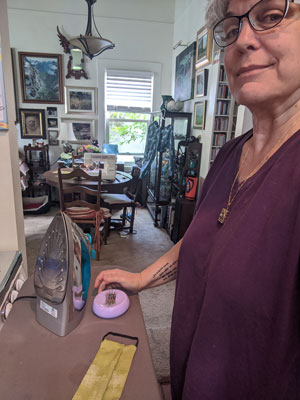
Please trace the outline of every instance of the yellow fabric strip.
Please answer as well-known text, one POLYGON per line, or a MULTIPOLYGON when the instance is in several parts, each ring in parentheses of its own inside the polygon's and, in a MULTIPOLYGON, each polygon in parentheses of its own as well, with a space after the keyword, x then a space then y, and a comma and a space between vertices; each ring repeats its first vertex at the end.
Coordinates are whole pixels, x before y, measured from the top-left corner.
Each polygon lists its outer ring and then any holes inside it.
POLYGON ((136 351, 136 346, 133 345, 123 346, 122 354, 120 356, 116 366, 114 370, 109 384, 104 395, 103 400, 116 400, 120 399, 123 389, 125 385, 130 368, 134 355, 136 351))
POLYGON ((73 400, 116 400, 120 399, 131 365, 136 349, 136 347, 132 345, 126 346, 116 342, 105 339, 102 343, 94 359, 73 398, 73 400))

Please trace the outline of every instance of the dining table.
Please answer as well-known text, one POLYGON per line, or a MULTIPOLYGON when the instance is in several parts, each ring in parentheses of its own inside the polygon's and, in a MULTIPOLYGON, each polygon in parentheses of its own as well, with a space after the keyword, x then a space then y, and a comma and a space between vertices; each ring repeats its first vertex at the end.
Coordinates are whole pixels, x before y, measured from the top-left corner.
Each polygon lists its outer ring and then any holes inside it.
MULTIPOLYGON (((110 180, 102 179, 101 182, 101 193, 112 193, 116 194, 123 193, 123 189, 129 185, 132 178, 132 175, 123 171, 117 171, 116 175, 114 180, 110 180)), ((45 172, 44 175, 47 185, 58 188, 59 187, 58 180, 58 169, 54 169, 45 172)), ((66 187, 71 186, 76 186, 80 185, 80 181, 76 178, 72 178, 63 182, 66 187)), ((91 181, 84 179, 84 185, 94 190, 97 185, 97 181, 91 181)), ((63 168, 63 171, 67 172, 71 172, 74 168, 63 168)))

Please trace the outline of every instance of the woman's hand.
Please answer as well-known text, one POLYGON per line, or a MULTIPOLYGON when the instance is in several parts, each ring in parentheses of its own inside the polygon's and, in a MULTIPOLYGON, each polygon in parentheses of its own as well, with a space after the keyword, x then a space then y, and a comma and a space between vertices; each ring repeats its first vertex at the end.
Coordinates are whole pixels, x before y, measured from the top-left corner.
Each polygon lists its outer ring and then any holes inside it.
POLYGON ((108 287, 116 288, 118 286, 136 293, 142 289, 142 282, 140 273, 131 273, 123 270, 117 269, 113 269, 111 270, 107 270, 100 272, 96 279, 94 287, 98 289, 98 293, 100 293, 108 287))

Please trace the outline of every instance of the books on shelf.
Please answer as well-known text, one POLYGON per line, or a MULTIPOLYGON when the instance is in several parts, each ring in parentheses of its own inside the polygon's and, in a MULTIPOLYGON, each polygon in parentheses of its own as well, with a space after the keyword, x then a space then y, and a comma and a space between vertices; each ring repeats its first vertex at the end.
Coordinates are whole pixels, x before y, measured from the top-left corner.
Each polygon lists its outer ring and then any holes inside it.
POLYGON ((217 105, 216 114, 219 115, 228 115, 229 113, 230 106, 230 102, 226 101, 219 100, 217 101, 217 105))
POLYGON ((219 76, 219 81, 225 82, 226 80, 227 82, 227 77, 226 73, 225 68, 222 64, 220 67, 219 76))
POLYGON ((226 142, 226 133, 214 133, 213 145, 215 146, 219 146, 222 147, 226 142))
POLYGON ((218 98, 230 99, 231 98, 231 94, 229 90, 229 88, 227 84, 219 84, 217 95, 218 98))
POLYGON ((220 148, 214 147, 213 149, 212 147, 211 156, 211 161, 214 161, 217 155, 220 150, 220 148))
POLYGON ((227 131, 228 129, 228 117, 215 117, 215 126, 214 130, 217 131, 227 131))

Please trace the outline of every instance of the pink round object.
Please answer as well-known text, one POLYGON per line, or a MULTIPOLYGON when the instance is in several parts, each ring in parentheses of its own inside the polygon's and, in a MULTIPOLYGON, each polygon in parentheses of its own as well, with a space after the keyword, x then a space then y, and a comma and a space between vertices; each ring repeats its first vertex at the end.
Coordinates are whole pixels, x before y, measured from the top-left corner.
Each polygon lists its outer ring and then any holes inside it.
POLYGON ((123 314, 128 310, 129 306, 129 299, 127 295, 123 291, 116 289, 112 290, 106 290, 95 296, 92 307, 93 312, 98 316, 102 318, 115 318, 123 314), (111 305, 107 304, 107 294, 113 292, 116 294, 115 302, 111 305))

